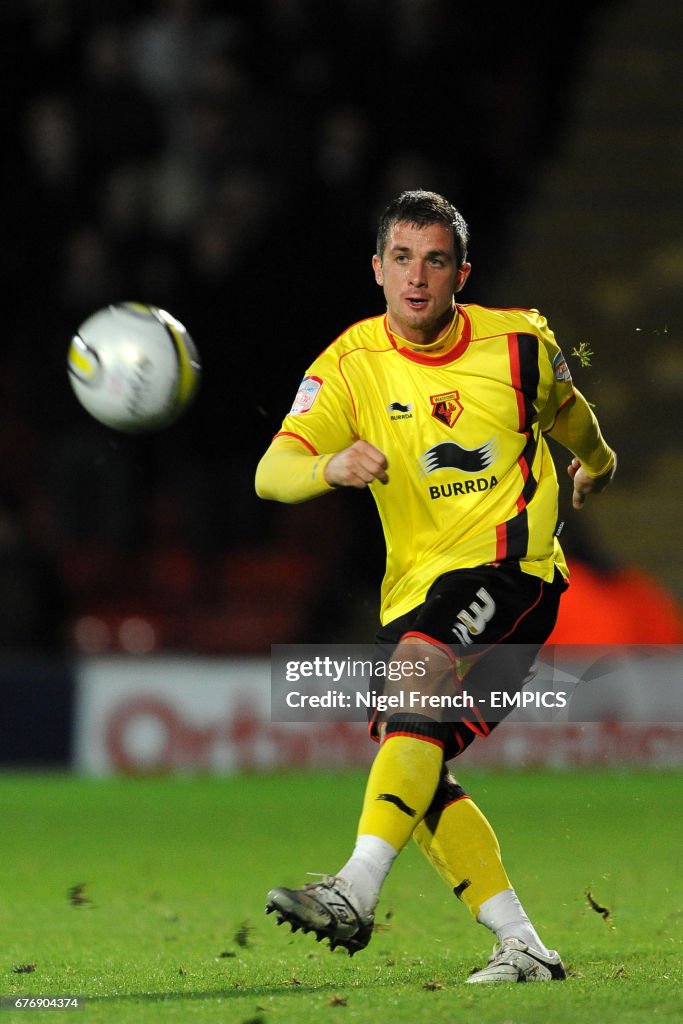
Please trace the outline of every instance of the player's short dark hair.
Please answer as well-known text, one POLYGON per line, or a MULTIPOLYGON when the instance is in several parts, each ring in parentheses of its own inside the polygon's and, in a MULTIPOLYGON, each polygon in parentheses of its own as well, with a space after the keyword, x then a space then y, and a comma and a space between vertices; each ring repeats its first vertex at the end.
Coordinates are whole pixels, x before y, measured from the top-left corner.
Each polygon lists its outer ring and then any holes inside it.
POLYGON ((467 260, 467 249, 469 238, 469 229, 462 215, 449 201, 439 194, 429 191, 419 189, 410 191, 404 191, 387 206, 380 218, 378 227, 376 252, 380 259, 383 257, 392 223, 402 222, 421 227, 437 223, 441 223, 452 229, 454 249, 457 265, 461 266, 467 260))

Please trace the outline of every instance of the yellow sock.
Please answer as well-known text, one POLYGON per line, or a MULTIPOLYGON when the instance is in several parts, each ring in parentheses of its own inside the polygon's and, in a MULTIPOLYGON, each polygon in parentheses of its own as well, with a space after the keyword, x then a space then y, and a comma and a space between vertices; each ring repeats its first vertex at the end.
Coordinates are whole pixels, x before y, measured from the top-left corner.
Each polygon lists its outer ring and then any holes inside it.
POLYGON ((512 886, 502 864, 499 843, 487 819, 469 797, 462 796, 454 801, 431 809, 414 831, 414 837, 419 847, 456 895, 466 904, 473 917, 477 918, 482 902, 512 886))
POLYGON ((373 835, 381 838, 398 851, 405 845, 432 802, 442 772, 443 758, 443 746, 425 738, 390 733, 380 747, 369 773, 357 835, 373 835))

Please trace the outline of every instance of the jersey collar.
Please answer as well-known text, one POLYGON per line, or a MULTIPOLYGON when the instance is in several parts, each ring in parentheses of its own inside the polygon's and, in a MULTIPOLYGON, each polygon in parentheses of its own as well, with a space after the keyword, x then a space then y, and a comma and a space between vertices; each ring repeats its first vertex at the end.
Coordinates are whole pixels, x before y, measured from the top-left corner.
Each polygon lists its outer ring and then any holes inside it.
POLYGON ((456 304, 452 321, 444 334, 436 342, 426 346, 417 346, 391 331, 388 324, 388 319, 386 314, 384 320, 385 331, 392 345, 400 355, 412 361, 423 365, 438 366, 447 364, 459 358, 469 345, 471 338, 471 322, 464 307, 456 304))

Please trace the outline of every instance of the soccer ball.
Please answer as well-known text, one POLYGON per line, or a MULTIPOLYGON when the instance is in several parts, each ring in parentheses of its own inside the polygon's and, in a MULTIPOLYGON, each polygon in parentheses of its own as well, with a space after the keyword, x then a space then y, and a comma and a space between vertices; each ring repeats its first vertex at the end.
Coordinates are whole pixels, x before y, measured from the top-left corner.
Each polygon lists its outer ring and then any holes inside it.
POLYGON ((79 403, 99 422, 113 429, 128 433, 142 433, 159 430, 170 425, 188 408, 197 390, 201 368, 196 347, 185 327, 167 312, 154 306, 135 302, 123 302, 100 309, 82 323, 71 341, 67 361, 70 382, 79 403))

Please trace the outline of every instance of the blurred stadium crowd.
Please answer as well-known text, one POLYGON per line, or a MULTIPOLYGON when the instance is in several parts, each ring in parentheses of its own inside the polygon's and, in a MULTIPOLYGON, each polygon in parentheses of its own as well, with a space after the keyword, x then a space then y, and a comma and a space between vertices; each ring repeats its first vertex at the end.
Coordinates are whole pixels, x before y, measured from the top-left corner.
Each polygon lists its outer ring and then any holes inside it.
POLYGON ((508 251, 511 217, 533 186, 531 169, 553 153, 595 2, 507 21, 493 35, 482 9, 441 0, 255 0, 226 3, 203 0, 10 0, 2 6, 3 60, 12 85, 3 92, 7 342, 3 345, 0 516, 0 599, 3 609, 0 644, 4 649, 252 652, 305 637, 340 639, 367 617, 382 568, 379 529, 366 496, 334 495, 323 510, 271 508, 253 497, 253 466, 287 409, 307 362, 352 320, 381 311, 381 297, 369 273, 377 213, 400 188, 423 186, 445 191, 472 224, 477 298, 484 302, 508 251), (164 306, 187 325, 199 349, 205 370, 199 400, 183 421, 158 437, 132 438, 115 435, 89 420, 70 393, 64 363, 70 335, 92 311, 110 302, 131 299, 164 306))

